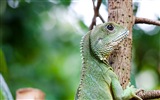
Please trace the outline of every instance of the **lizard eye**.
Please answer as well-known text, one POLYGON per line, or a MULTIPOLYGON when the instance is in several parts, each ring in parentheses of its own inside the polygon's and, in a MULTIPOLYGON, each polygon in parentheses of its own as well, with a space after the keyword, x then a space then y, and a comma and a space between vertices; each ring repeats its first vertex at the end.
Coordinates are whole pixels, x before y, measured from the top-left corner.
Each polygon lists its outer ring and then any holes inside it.
POLYGON ((111 24, 109 24, 106 26, 107 30, 112 31, 114 30, 114 26, 111 24))

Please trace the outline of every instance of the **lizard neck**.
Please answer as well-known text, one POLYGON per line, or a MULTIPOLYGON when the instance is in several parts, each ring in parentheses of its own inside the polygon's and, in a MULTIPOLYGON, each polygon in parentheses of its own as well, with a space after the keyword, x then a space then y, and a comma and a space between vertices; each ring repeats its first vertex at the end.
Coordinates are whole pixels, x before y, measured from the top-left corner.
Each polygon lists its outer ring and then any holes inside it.
POLYGON ((88 33, 82 38, 81 45, 81 49, 82 59, 82 63, 83 69, 82 70, 82 74, 85 74, 85 70, 94 70, 91 65, 91 63, 95 63, 96 60, 97 64, 102 63, 104 62, 100 61, 101 60, 97 58, 99 57, 95 55, 91 49, 91 47, 90 38, 89 40, 91 32, 90 32, 88 33))
POLYGON ((85 88, 87 85, 87 88, 89 84, 93 84, 95 85, 93 87, 95 86, 96 88, 97 86, 101 88, 102 87, 98 84, 96 84, 94 83, 96 83, 100 82, 97 80, 101 79, 99 80, 104 80, 99 78, 102 78, 101 74, 103 73, 103 68, 105 68, 101 66, 103 66, 107 67, 106 64, 105 65, 102 61, 98 60, 97 60, 96 56, 93 55, 95 54, 93 54, 91 49, 89 36, 90 36, 90 32, 88 33, 82 38, 81 45, 82 62, 82 73, 80 85, 77 92, 77 97, 81 97, 83 94, 81 92, 82 90, 90 91, 88 87, 88 90, 85 88))

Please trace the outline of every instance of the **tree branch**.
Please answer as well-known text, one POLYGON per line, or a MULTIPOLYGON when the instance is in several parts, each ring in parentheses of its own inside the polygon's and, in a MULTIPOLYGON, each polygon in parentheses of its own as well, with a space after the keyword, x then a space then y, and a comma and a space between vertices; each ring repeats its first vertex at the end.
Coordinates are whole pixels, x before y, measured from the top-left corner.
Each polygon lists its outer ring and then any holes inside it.
POLYGON ((101 15, 99 14, 99 10, 102 0, 98 0, 96 7, 94 1, 95 0, 92 0, 94 12, 94 16, 93 17, 92 22, 89 28, 90 30, 93 29, 93 26, 96 25, 96 18, 99 17, 103 23, 105 22, 101 15))
POLYGON ((104 24, 105 22, 105 21, 101 15, 99 13, 99 17, 104 24))
POLYGON ((140 97, 144 100, 151 99, 156 99, 160 98, 160 90, 156 90, 146 91, 144 91, 143 90, 136 93, 136 95, 140 97))
POLYGON ((95 5, 94 0, 92 0, 92 2, 94 10, 94 12, 96 8, 95 5))
POLYGON ((135 17, 135 24, 139 24, 142 23, 143 25, 143 23, 147 24, 151 24, 160 26, 160 21, 156 21, 149 19, 145 18, 135 17))
POLYGON ((98 0, 97 5, 97 7, 96 7, 99 13, 99 10, 102 0, 98 0))
POLYGON ((92 0, 93 7, 94 11, 94 15, 92 19, 92 22, 89 28, 90 30, 93 29, 93 26, 96 25, 96 16, 95 12, 96 14, 96 9, 95 5, 94 0, 92 0))

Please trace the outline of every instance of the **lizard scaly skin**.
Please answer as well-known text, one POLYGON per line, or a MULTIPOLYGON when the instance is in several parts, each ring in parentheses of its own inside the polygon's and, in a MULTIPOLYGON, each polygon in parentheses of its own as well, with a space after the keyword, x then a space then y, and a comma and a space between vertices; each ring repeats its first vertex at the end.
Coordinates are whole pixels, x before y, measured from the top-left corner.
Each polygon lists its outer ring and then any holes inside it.
POLYGON ((108 22, 108 23, 101 24, 96 26, 93 30, 89 31, 82 39, 81 46, 81 51, 83 60, 82 64, 83 64, 82 72, 81 81, 76 94, 75 100, 128 100, 132 98, 137 98, 135 99, 140 100, 142 99, 135 95, 135 93, 136 89, 132 86, 129 85, 125 90, 123 90, 118 80, 117 76, 113 71, 111 67, 108 62, 108 59, 107 59, 114 49, 123 39, 127 37, 128 33, 128 30, 122 26, 112 22, 108 22))

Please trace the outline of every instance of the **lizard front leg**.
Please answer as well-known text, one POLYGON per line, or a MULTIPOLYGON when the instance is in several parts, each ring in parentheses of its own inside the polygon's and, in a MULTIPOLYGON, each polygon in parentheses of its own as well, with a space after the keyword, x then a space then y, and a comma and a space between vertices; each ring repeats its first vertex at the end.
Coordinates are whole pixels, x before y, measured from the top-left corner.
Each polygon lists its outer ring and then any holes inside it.
POLYGON ((136 93, 137 89, 135 88, 134 87, 134 86, 129 83, 129 84, 125 90, 123 90, 118 79, 114 78, 113 77, 111 84, 112 89, 113 93, 113 98, 114 96, 115 100, 129 100, 133 98, 137 100, 143 100, 141 98, 136 95, 136 93))
POLYGON ((142 100, 141 98, 136 95, 136 93, 137 89, 135 88, 134 87, 134 86, 129 83, 129 84, 125 90, 122 89, 122 86, 121 86, 117 76, 112 70, 111 68, 110 70, 110 67, 105 70, 107 71, 105 71, 103 76, 105 80, 105 82, 108 82, 106 83, 111 85, 108 85, 112 87, 110 87, 111 89, 112 96, 114 100, 129 100, 133 98, 135 98, 137 100, 142 100))

